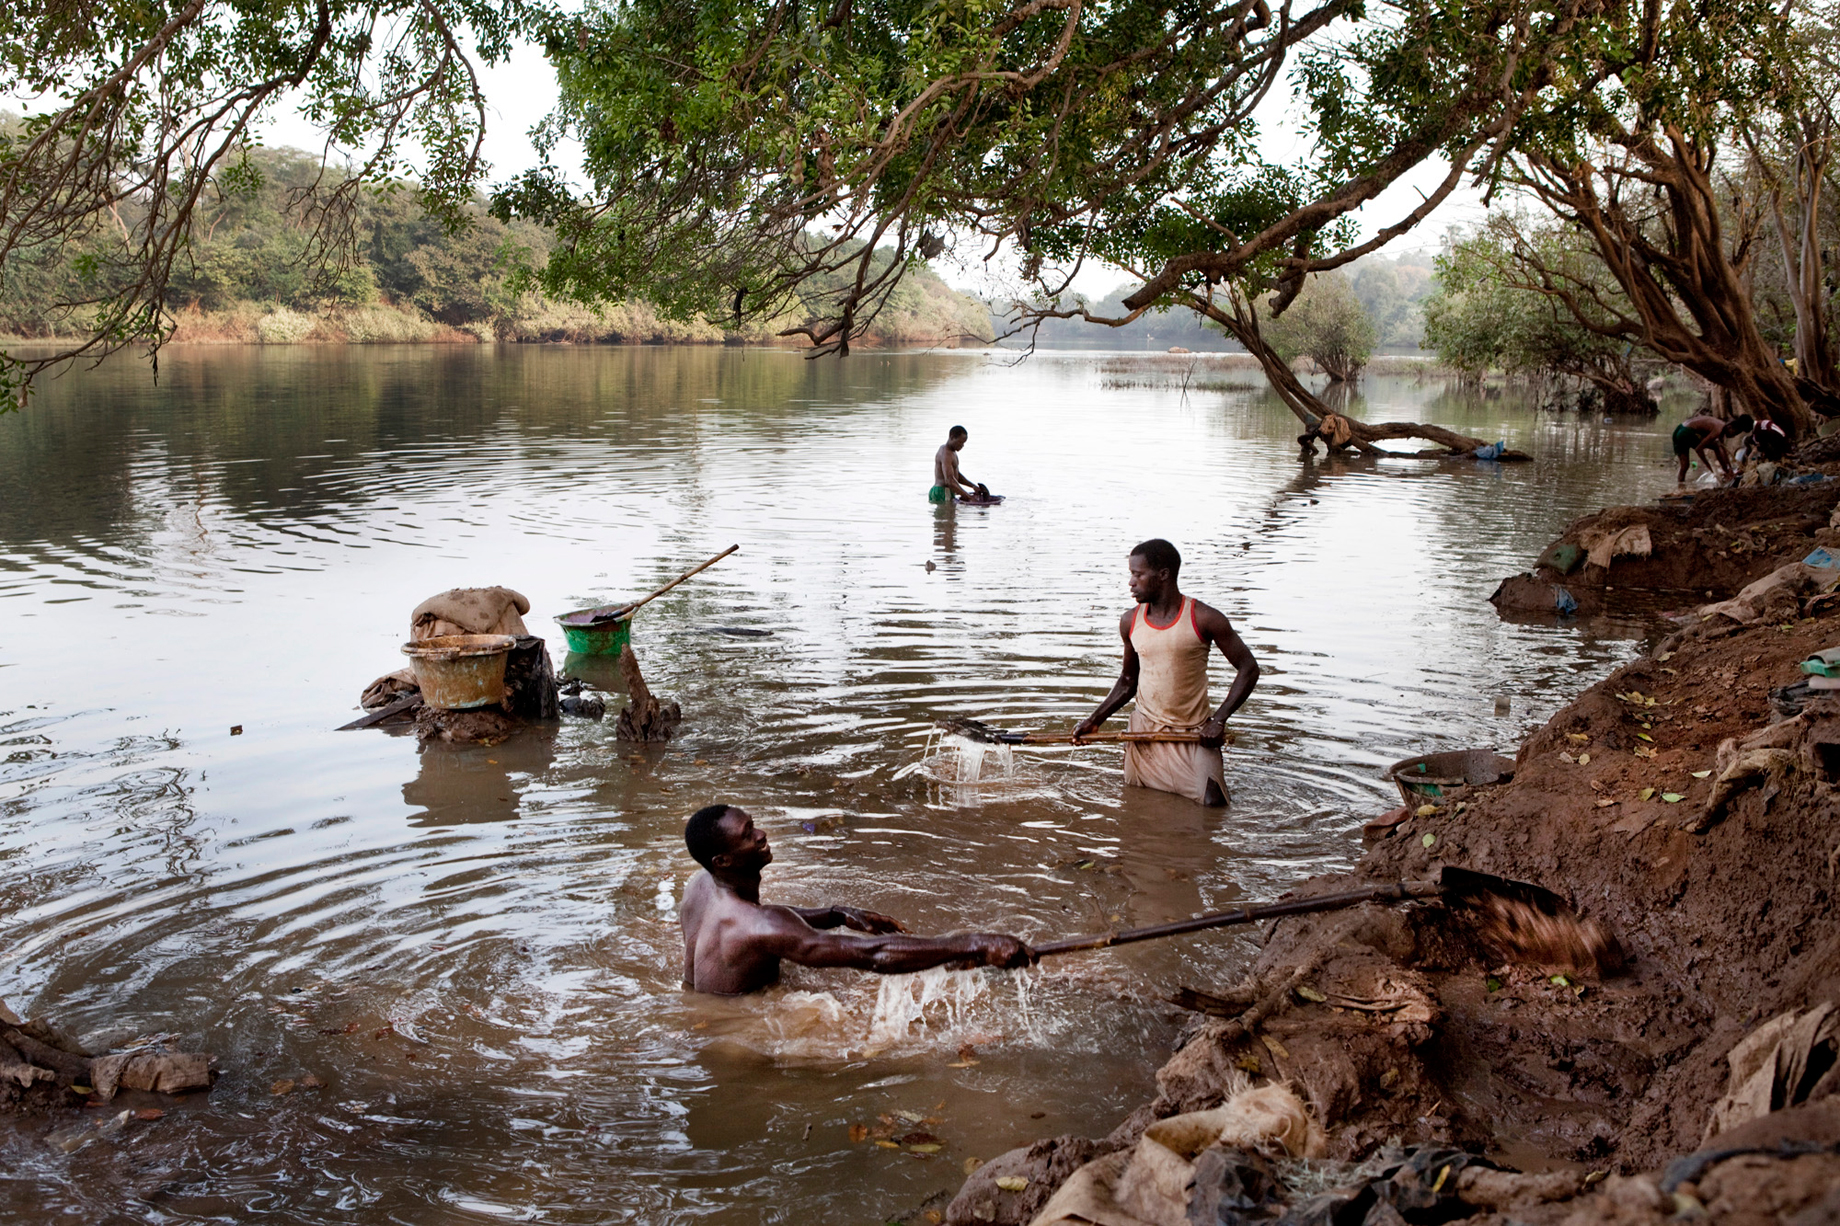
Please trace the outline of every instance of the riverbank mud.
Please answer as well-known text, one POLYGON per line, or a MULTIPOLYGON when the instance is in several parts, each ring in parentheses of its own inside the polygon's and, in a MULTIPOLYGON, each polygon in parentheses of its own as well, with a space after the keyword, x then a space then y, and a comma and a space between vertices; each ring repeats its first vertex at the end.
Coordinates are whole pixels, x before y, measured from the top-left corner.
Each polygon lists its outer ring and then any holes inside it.
MULTIPOLYGON (((1370 1166, 1387 1146, 1451 1146, 1526 1172, 1564 1173, 1571 1181, 1517 1184, 1495 1202, 1439 1192, 1433 1220, 1548 1222, 1655 1222, 1704 1209, 1717 1221, 1833 1221, 1840 1209, 1840 922, 1832 911, 1840 857, 1840 693, 1807 692, 1799 662, 1840 642, 1839 570, 1806 576, 1755 599, 1700 608, 1650 652, 1587 689, 1520 745, 1511 781, 1415 811, 1382 832, 1352 873, 1307 881, 1297 896, 1433 876, 1440 865, 1458 865, 1551 888, 1612 932, 1630 955, 1626 969, 1599 981, 1554 968, 1497 963, 1443 903, 1425 902, 1279 920, 1244 984, 1183 991, 1178 1002, 1203 1008, 1158 1076, 1159 1094, 1105 1138, 1060 1137, 1003 1155, 972 1175, 944 1217, 950 1223, 1029 1222, 1074 1167, 1136 1145, 1151 1122, 1216 1106, 1243 1074, 1290 1084, 1325 1129, 1331 1168, 1317 1186, 1371 1182, 1370 1166)), ((1714 492, 1685 507, 1615 508, 1574 523, 1557 543, 1590 548, 1643 526, 1649 550, 1572 568, 1600 597, 1678 592, 1727 597, 1840 540, 1829 524, 1840 485, 1714 492)))
POLYGON ((1840 481, 1826 480, 1814 484, 1704 490, 1651 505, 1613 507, 1575 521, 1539 555, 1532 570, 1504 579, 1490 599, 1503 615, 1528 614, 1596 616, 1640 593, 1686 605, 1730 596, 1779 566, 1824 546, 1840 557, 1840 527, 1831 522, 1840 499, 1840 481))

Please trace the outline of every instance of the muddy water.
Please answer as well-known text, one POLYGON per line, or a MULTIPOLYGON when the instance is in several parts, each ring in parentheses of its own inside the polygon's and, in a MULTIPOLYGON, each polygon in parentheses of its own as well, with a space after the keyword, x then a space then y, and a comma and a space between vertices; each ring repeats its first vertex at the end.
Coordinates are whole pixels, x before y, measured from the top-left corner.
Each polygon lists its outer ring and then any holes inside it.
POLYGON ((1502 625, 1484 597, 1577 513, 1661 491, 1672 480, 1663 427, 1533 414, 1511 398, 1476 401, 1408 380, 1371 379, 1366 417, 1425 417, 1537 453, 1534 465, 1296 459, 1293 420, 1245 375, 1190 374, 1188 391, 1095 355, 872 354, 812 364, 790 354, 707 350, 168 350, 157 387, 131 362, 64 377, 0 432, 0 998, 104 1045, 164 1033, 220 1056, 216 1091, 68 1155, 37 1124, 0 1126, 0 1210, 52 1220, 883 1222, 958 1186, 964 1162, 1053 1131, 1105 1132, 1148 1093, 1175 1023, 1164 993, 1233 976, 1251 945, 1226 934, 1066 959, 1026 978, 972 972, 945 982, 797 972, 764 999, 719 1003, 680 992, 673 900, 691 870, 677 835, 686 812, 718 798, 750 807, 776 841, 770 896, 806 905, 840 900, 897 914, 918 931, 974 926, 1040 937, 1165 920, 1280 890, 1358 855, 1360 821, 1391 803, 1378 769, 1412 752, 1515 741, 1568 695, 1634 651, 1638 626, 1502 625), (337 732, 367 680, 398 665, 410 607, 448 586, 502 583, 526 593, 560 663, 554 613, 633 594, 736 541, 742 552, 640 614, 635 640, 651 684, 686 710, 683 740, 635 754, 603 723, 574 721, 491 748, 427 747, 382 732, 337 732), (1127 547, 1154 534, 1181 545, 1184 587, 1229 613, 1263 664, 1266 680, 1236 721, 1227 815, 1122 787, 1116 749, 1018 751, 1013 782, 954 788, 910 770, 937 718, 961 713, 1023 728, 1066 727, 1092 706, 1114 677, 1127 547), (1009 498, 993 510, 929 506, 930 453, 954 422, 971 428, 963 468, 1009 498), (939 1138, 936 1154, 850 1140, 881 1117, 939 1138), (272 1092, 311 1073, 325 1088, 272 1092))

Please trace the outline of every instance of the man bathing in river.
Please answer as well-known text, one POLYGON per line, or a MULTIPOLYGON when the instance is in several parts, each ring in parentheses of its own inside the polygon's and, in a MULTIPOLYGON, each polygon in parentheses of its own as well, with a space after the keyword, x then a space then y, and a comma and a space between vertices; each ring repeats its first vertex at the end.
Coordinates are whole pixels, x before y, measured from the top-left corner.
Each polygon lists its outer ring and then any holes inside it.
POLYGON ((761 871, 773 860, 767 838, 744 809, 715 804, 695 812, 685 827, 685 844, 702 869, 687 885, 680 913, 685 945, 684 987, 699 992, 739 996, 776 984, 782 959, 814 967, 847 967, 887 974, 914 972, 949 963, 1012 968, 1028 965, 1035 959, 1028 946, 1012 936, 980 933, 933 937, 908 936, 900 923, 885 915, 846 907, 804 908, 760 904, 761 871), (832 931, 843 926, 870 935, 858 937, 832 931))
POLYGON ((1199 743, 1127 743, 1125 761, 1125 783, 1187 796, 1208 807, 1226 804, 1222 752, 1227 719, 1246 701, 1261 675, 1257 662, 1224 615, 1178 590, 1180 555, 1170 542, 1154 538, 1135 547, 1129 557, 1129 586, 1137 606, 1122 616, 1123 664, 1119 678, 1102 704, 1073 730, 1076 744, 1134 697, 1137 702, 1129 721, 1129 731, 1199 733, 1199 743), (1208 696, 1208 659, 1216 645, 1237 672, 1225 699, 1210 715, 1208 696))
POLYGON ((1709 448, 1716 454, 1719 468, 1727 480, 1735 476, 1723 440, 1737 437, 1751 430, 1755 423, 1751 416, 1743 415, 1729 422, 1706 415, 1699 415, 1683 421, 1672 433, 1672 448, 1678 460, 1677 483, 1685 483, 1691 456, 1696 454, 1704 467, 1710 472, 1713 466, 1706 453, 1709 448))
POLYGON ((947 442, 937 449, 934 461, 934 483, 929 492, 929 500, 937 504, 950 502, 955 495, 971 498, 985 496, 989 493, 984 487, 970 482, 961 474, 958 464, 958 453, 968 441, 968 432, 965 427, 956 425, 950 428, 947 442))

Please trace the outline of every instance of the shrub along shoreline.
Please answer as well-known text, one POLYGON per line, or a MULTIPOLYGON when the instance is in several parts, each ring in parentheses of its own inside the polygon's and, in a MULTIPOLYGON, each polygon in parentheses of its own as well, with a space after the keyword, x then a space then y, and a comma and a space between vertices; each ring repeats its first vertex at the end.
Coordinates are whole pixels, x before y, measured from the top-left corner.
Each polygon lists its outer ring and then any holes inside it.
MULTIPOLYGON (((237 302, 213 311, 190 307, 174 314, 174 329, 168 344, 293 344, 544 343, 603 344, 798 345, 769 327, 735 332, 701 320, 669 320, 645 303, 617 303, 595 310, 575 304, 540 301, 525 310, 491 319, 449 325, 411 306, 377 302, 307 311, 273 303, 237 302)), ((853 343, 864 348, 909 343, 948 345, 989 343, 992 334, 987 321, 968 310, 955 320, 892 318, 853 343)), ((27 345, 72 339, 60 334, 25 335, 0 331, 0 344, 27 345)))

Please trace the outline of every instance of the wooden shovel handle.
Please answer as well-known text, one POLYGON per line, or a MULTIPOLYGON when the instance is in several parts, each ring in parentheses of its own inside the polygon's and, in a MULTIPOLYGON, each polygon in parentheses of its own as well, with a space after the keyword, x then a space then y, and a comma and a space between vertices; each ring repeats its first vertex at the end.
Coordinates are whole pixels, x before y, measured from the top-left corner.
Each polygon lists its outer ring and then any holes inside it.
POLYGON ((738 550, 740 545, 735 544, 684 573, 672 581, 624 609, 622 615, 629 616, 641 607, 738 550))
POLYGON ((1402 881, 1289 901, 1249 905, 1233 911, 1211 913, 1191 919, 1156 926, 1077 937, 1037 944, 1032 947, 1038 957, 1104 948, 1230 925, 1250 924, 1268 918, 1343 909, 1372 901, 1400 901, 1438 896, 1444 891, 1436 881, 1406 882, 1402 881))
MULTIPOLYGON (((1201 740, 1199 733, 1185 732, 1095 732, 1083 738, 1080 743, 1113 742, 1199 744, 1201 740)), ((1024 734, 1023 744, 1070 744, 1075 742, 1071 734, 1024 734)), ((1225 736, 1223 744, 1233 744, 1233 734, 1229 731, 1225 736)))

